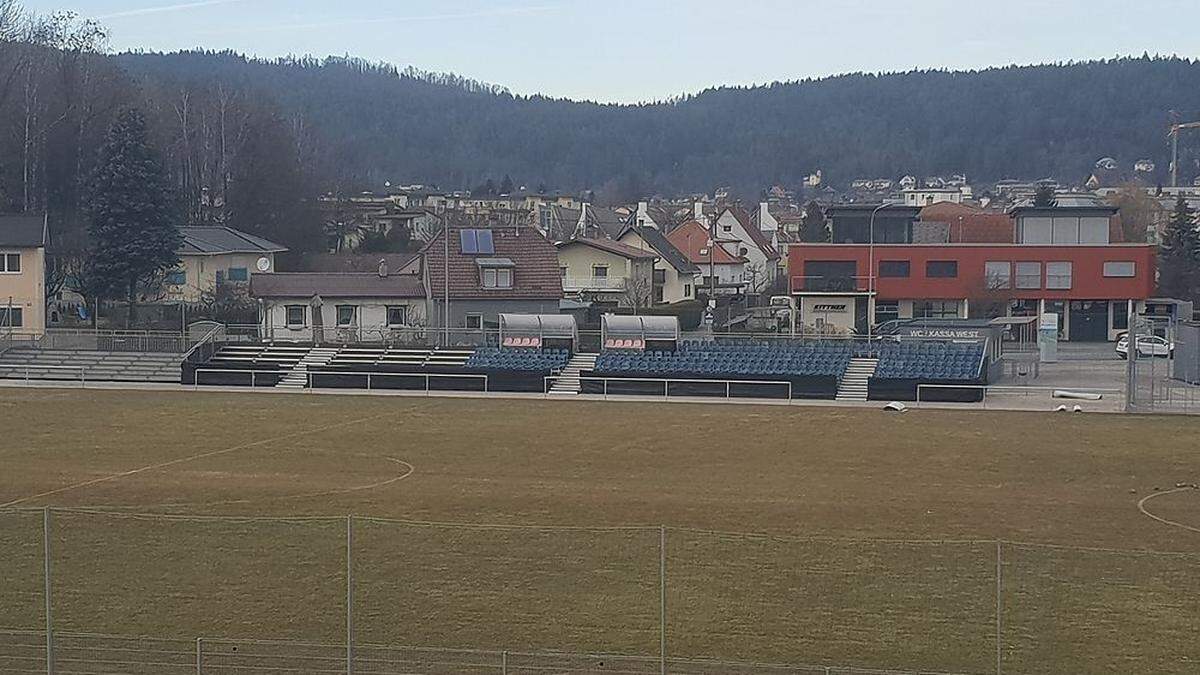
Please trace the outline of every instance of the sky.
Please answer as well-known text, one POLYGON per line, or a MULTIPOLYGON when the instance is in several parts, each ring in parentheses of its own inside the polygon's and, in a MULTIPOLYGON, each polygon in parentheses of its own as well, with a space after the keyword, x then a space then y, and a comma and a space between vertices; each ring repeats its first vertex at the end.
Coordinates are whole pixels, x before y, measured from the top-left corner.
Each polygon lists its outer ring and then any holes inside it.
POLYGON ((973 69, 991 66, 1105 58, 1121 55, 1170 54, 1200 58, 1195 26, 1200 25, 1200 3, 1196 0, 844 0, 340 0, 24 0, 25 7, 40 12, 73 10, 108 26, 113 50, 229 49, 260 57, 349 55, 432 71, 448 72, 506 87, 515 93, 626 103, 662 99, 718 85, 746 85, 862 71, 875 72, 926 68, 973 69))

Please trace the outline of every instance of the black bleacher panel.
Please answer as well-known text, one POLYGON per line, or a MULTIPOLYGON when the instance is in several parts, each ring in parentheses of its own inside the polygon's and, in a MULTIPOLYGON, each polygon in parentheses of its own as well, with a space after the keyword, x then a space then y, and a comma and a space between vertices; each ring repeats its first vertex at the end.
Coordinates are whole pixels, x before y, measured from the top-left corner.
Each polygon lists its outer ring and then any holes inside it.
MULTIPOLYGON (((878 346, 878 364, 873 377, 868 380, 868 398, 872 400, 916 400, 918 385, 982 385, 986 383, 986 370, 983 365, 984 357, 984 345, 980 343, 960 343, 933 341, 885 343, 878 346)), ((920 392, 922 401, 974 402, 982 400, 983 393, 981 389, 922 386, 920 392)))

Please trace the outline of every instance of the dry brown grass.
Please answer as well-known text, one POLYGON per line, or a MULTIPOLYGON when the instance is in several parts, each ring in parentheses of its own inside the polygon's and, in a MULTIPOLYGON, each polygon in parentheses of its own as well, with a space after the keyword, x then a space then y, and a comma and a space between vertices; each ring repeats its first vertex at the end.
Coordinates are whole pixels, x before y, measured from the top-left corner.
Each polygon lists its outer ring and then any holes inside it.
MULTIPOLYGON (((55 512, 56 624, 62 629, 120 634, 339 639, 344 615, 344 515, 364 516, 356 525, 356 604, 363 641, 484 648, 594 650, 655 654, 658 636, 658 524, 668 525, 669 650, 687 656, 978 672, 995 670, 995 539, 1083 547, 1186 552, 1189 556, 1097 552, 1008 544, 1003 549, 1004 672, 1193 672, 1200 667, 1200 535, 1150 521, 1134 505, 1147 491, 1196 480, 1197 421, 1182 418, 927 411, 898 415, 871 410, 730 406, 129 392, 0 390, 0 504, 150 465, 238 448, 21 502, 25 507, 131 507, 140 512, 242 516, 335 516, 320 522, 167 521, 71 511, 55 512), (388 521, 606 527, 645 525, 644 531, 477 528, 388 521), (412 475, 379 488, 298 499, 289 496, 379 483, 406 473, 412 475), (716 534, 696 530, 762 532, 769 537, 716 534)), ((0 512, 0 625, 35 628, 41 624, 40 514, 0 512)), ((1200 525, 1200 491, 1153 500, 1165 517, 1200 525)))

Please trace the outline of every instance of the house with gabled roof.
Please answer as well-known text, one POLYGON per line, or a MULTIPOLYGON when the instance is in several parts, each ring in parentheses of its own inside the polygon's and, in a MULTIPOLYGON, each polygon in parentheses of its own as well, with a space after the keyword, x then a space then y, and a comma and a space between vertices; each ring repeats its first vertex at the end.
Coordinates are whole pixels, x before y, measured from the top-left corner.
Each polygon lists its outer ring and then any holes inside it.
POLYGON ((164 300, 168 302, 197 302, 213 294, 222 286, 243 287, 250 282, 251 274, 275 272, 275 255, 288 251, 285 246, 226 226, 188 226, 179 228, 183 241, 177 252, 181 262, 177 267, 166 274, 164 281, 164 300))
POLYGON ((697 266, 700 274, 698 293, 715 293, 719 295, 734 295, 744 293, 746 282, 745 275, 746 259, 740 254, 741 242, 735 239, 724 240, 718 237, 714 239, 713 234, 703 225, 694 219, 683 223, 666 235, 669 242, 686 257, 688 261, 697 266))
POLYGON ((653 295, 654 266, 658 255, 648 248, 638 248, 615 240, 599 238, 577 238, 557 244, 559 265, 564 293, 577 295, 581 299, 600 306, 644 308, 654 302, 653 295))
POLYGON ((435 236, 421 251, 421 271, 428 294, 428 326, 470 331, 497 327, 500 313, 558 314, 563 292, 557 249, 536 229, 527 225, 484 227, 462 227, 453 225, 435 236))
POLYGON ((738 206, 729 206, 721 210, 715 221, 715 231, 719 239, 732 239, 741 242, 739 254, 747 260, 745 270, 751 293, 761 292, 779 276, 784 274, 784 261, 772 244, 769 236, 751 222, 749 215, 738 206))
POLYGON ((699 267, 688 259, 658 228, 647 226, 639 227, 629 226, 617 240, 623 244, 655 253, 658 258, 654 261, 652 298, 654 302, 668 304, 695 299, 700 273, 699 267))
POLYGON ((50 240, 46 215, 16 215, 12 216, 0 216, 0 340, 10 333, 19 333, 41 335, 45 330, 46 301, 45 276, 45 250, 50 240))

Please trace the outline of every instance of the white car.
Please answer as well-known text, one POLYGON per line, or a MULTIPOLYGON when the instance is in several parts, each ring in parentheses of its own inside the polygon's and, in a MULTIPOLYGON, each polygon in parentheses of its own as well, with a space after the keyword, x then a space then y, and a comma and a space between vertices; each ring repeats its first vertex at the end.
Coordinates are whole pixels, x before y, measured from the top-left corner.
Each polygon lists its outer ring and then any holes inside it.
MULTIPOLYGON (((1166 339, 1158 336, 1143 335, 1137 337, 1137 353, 1139 357, 1158 357, 1173 358, 1174 345, 1166 339)), ((1115 351, 1119 358, 1128 359, 1128 335, 1124 334, 1118 340, 1115 347, 1115 351)))

